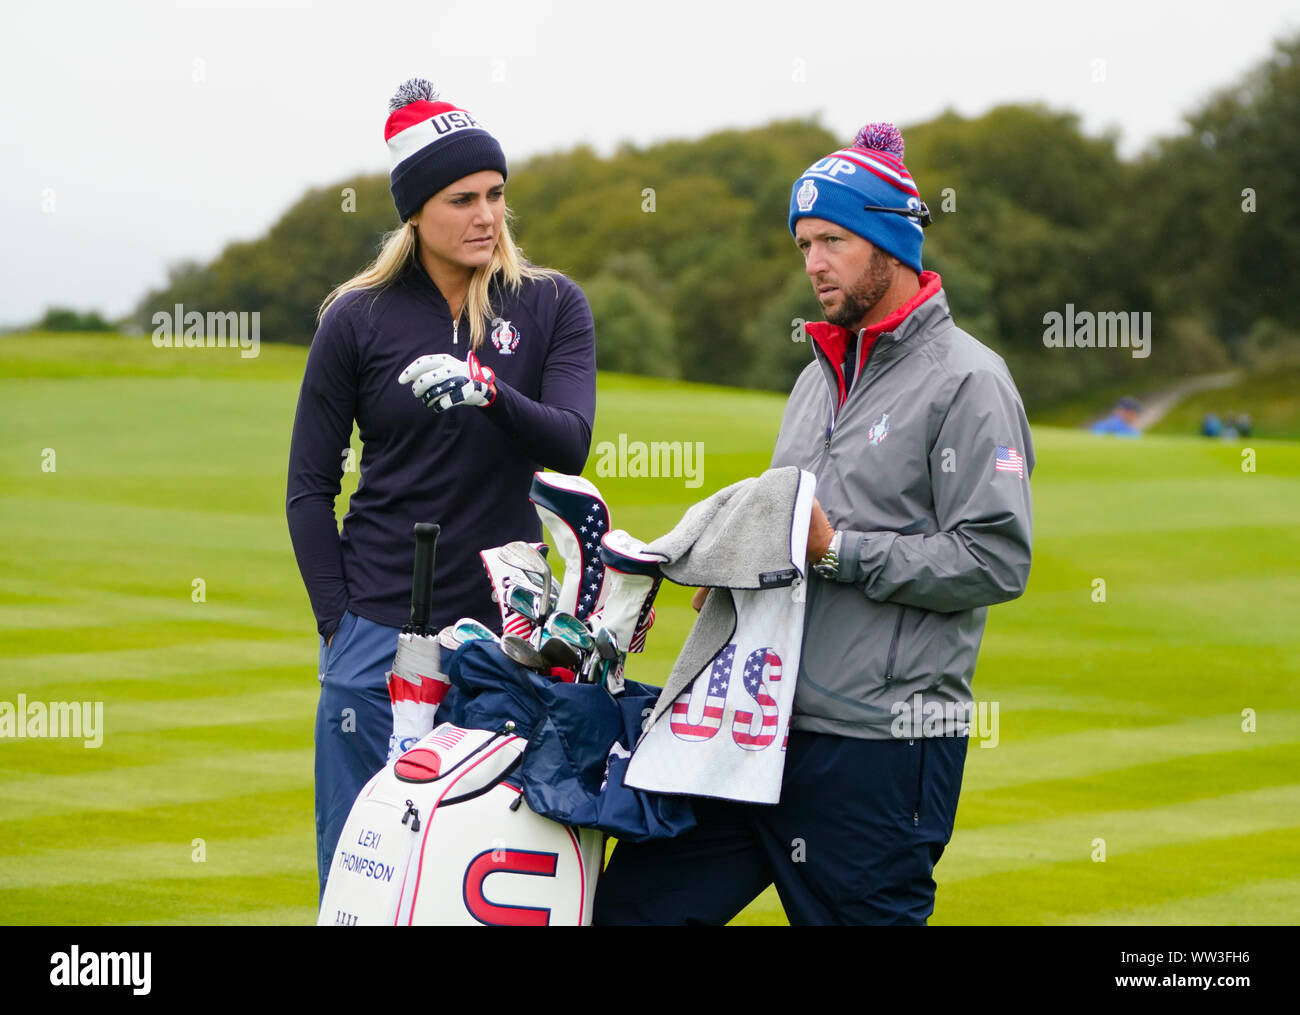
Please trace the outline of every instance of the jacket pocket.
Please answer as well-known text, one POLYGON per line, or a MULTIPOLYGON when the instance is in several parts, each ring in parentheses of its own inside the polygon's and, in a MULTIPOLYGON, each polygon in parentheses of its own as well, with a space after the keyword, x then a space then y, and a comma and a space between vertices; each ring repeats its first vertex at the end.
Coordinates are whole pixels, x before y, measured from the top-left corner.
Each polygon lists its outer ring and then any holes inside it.
POLYGON ((795 714, 887 730, 893 721, 894 688, 899 682, 885 680, 892 642, 900 663, 906 661, 898 623, 902 606, 868 600, 859 587, 814 579, 808 583, 808 595, 794 708, 795 714))

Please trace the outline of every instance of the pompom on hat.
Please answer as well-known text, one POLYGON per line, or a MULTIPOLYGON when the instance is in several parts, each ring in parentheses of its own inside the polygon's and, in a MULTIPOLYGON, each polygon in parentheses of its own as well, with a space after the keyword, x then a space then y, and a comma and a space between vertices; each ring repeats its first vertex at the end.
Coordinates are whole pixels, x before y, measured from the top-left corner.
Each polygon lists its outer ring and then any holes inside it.
POLYGON ((792 188, 788 225, 793 235, 799 218, 810 217, 825 219, 856 233, 920 273, 922 269, 921 252, 924 226, 929 224, 929 213, 903 160, 904 146, 902 135, 893 123, 873 122, 861 127, 851 144, 816 162, 801 175, 792 188))
POLYGON ((390 101, 385 136, 392 162, 390 188, 398 215, 404 223, 433 195, 455 181, 473 173, 489 169, 499 171, 504 179, 507 174, 506 160, 498 141, 467 112, 440 99, 431 82, 413 77, 400 85, 390 101))

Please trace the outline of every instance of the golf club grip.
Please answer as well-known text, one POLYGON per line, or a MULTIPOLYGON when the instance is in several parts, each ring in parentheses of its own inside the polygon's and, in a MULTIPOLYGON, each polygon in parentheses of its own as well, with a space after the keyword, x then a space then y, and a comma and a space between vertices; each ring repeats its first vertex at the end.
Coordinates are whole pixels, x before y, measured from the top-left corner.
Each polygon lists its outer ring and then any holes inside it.
POLYGON ((427 634, 431 614, 434 568, 437 540, 440 533, 440 526, 433 523, 416 523, 414 527, 415 547, 410 618, 408 625, 408 632, 421 635, 427 634))

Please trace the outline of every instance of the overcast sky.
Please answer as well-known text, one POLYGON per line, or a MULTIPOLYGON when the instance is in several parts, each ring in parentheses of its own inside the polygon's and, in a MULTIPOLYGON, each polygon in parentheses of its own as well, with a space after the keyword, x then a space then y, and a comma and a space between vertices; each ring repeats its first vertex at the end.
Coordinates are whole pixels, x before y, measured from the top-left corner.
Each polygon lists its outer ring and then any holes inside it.
POLYGON ((7 5, 0 24, 6 43, 0 74, 0 325, 31 321, 53 303, 121 315, 180 258, 211 259, 229 242, 260 236, 306 188, 389 167, 382 132, 390 93, 407 76, 425 76, 496 135, 511 162, 585 141, 606 154, 620 141, 649 142, 812 113, 847 141, 866 120, 923 121, 949 108, 974 116, 1001 102, 1037 101, 1080 114, 1088 133, 1119 129, 1122 155, 1133 156, 1155 138, 1180 132, 1183 116, 1269 54, 1274 39, 1300 30, 1298 0, 1238 0, 1230 5, 1107 0, 1061 5, 1032 2, 794 2, 619 4, 554 0, 405 3, 207 0, 134 2, 7 5))

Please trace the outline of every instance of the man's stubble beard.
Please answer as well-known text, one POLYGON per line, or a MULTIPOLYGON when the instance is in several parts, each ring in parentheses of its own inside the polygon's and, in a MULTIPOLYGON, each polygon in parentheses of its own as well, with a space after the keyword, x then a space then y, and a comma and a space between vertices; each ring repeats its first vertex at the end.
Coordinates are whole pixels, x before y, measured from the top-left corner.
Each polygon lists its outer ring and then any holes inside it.
POLYGON ((892 279, 889 255, 877 248, 872 251, 870 262, 863 272, 848 288, 843 290, 844 300, 839 309, 827 315, 827 322, 843 328, 853 329, 875 306, 891 287, 892 279))

